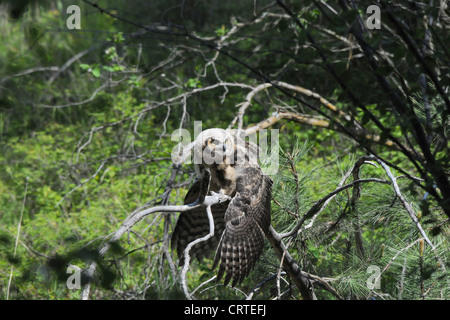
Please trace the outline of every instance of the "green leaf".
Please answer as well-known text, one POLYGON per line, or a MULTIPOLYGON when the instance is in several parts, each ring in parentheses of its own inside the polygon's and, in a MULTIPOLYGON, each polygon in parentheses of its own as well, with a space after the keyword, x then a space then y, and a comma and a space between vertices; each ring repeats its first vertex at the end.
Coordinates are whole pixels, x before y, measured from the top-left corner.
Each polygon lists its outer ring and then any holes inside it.
POLYGON ((107 71, 109 72, 113 72, 114 70, 114 68, 110 66, 103 66, 102 68, 107 71))
POLYGON ((222 25, 222 27, 216 30, 215 31, 216 35, 220 37, 225 35, 229 30, 224 27, 226 26, 222 25))
POLYGON ((81 69, 86 70, 87 70, 91 67, 90 66, 89 64, 85 64, 83 63, 79 65, 81 69))
POLYGON ((100 74, 100 70, 99 67, 94 67, 96 68, 92 69, 92 75, 95 77, 99 77, 101 73, 100 74))
POLYGON ((123 71, 124 69, 124 67, 120 65, 115 64, 114 66, 113 64, 113 71, 123 71))
POLYGON ((186 86, 190 88, 197 88, 201 87, 200 81, 199 80, 194 78, 190 78, 186 83, 186 86))

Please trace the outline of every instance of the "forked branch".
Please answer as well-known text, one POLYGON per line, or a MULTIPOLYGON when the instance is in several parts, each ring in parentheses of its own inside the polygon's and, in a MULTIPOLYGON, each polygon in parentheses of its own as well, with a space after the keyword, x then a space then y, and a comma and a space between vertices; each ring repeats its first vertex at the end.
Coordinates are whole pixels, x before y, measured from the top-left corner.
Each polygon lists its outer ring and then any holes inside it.
MULTIPOLYGON (((209 207, 213 205, 219 203, 229 200, 228 196, 219 194, 215 194, 210 196, 206 196, 210 184, 203 183, 199 197, 194 203, 183 205, 171 205, 157 206, 143 210, 129 216, 107 242, 105 242, 99 251, 99 258, 103 258, 112 245, 117 242, 124 233, 128 231, 141 220, 151 214, 159 212, 185 212, 205 205, 210 213, 209 207)), ((87 277, 88 281, 84 286, 81 297, 84 301, 89 298, 90 288, 90 284, 94 276, 97 266, 97 262, 93 261, 84 272, 87 277)), ((187 249, 184 254, 186 254, 189 260, 189 252, 187 249)), ((188 247, 189 250, 196 243, 192 243, 188 247)), ((198 242, 207 240, 196 239, 198 242)), ((212 233, 215 231, 212 228, 212 233)), ((185 275, 186 271, 183 270, 185 275)), ((189 295, 187 295, 188 299, 189 295)))

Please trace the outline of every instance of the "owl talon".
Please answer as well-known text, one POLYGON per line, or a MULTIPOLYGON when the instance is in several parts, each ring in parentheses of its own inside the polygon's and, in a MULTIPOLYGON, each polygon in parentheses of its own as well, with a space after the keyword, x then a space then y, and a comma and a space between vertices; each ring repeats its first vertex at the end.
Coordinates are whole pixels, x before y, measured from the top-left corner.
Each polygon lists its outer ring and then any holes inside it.
POLYGON ((225 202, 231 199, 231 197, 222 193, 223 192, 218 192, 210 191, 211 195, 217 197, 218 197, 219 203, 224 202, 225 202))

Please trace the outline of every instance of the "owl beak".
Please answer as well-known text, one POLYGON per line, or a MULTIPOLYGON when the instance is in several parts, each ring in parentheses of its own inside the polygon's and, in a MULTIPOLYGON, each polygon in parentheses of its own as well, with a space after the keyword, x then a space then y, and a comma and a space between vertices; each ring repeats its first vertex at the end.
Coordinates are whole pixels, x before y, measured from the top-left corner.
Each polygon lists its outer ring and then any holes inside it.
POLYGON ((217 140, 209 140, 207 146, 212 150, 218 150, 222 149, 225 152, 227 148, 226 145, 226 143, 222 143, 222 144, 217 140))
POLYGON ((216 145, 214 144, 210 147, 212 147, 211 149, 216 151, 221 150, 224 152, 226 152, 227 146, 226 148, 226 144, 216 145))

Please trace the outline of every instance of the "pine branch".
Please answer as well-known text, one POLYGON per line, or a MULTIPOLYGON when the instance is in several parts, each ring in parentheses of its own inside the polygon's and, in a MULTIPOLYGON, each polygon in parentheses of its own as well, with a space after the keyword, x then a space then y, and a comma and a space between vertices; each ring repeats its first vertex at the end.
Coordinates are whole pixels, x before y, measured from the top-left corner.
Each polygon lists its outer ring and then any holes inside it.
POLYGON ((331 199, 339 193, 343 191, 361 183, 372 182, 376 182, 384 184, 390 184, 390 182, 376 178, 369 178, 367 179, 362 179, 356 180, 348 184, 341 186, 337 188, 321 199, 317 201, 305 215, 300 219, 295 227, 289 232, 280 234, 280 237, 283 238, 293 236, 297 234, 300 228, 307 219, 312 218, 323 210, 322 207, 327 204, 331 199))
POLYGON ((298 265, 292 257, 285 246, 280 235, 275 230, 271 225, 266 235, 266 236, 275 252, 278 258, 283 262, 283 266, 286 272, 290 277, 300 291, 303 299, 308 300, 318 300, 317 299, 312 290, 312 286, 309 280, 301 270, 298 265))

